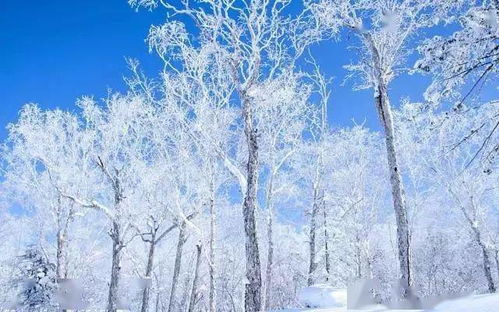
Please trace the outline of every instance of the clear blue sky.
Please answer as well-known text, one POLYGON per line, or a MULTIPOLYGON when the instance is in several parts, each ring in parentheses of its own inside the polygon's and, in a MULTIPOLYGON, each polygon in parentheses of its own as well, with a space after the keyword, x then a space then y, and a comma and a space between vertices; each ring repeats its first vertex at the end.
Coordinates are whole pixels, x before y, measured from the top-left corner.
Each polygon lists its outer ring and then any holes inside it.
MULTIPOLYGON (((5 125, 16 120, 18 112, 22 105, 28 102, 38 103, 42 108, 58 108, 75 110, 74 101, 82 95, 93 95, 98 98, 104 97, 109 89, 124 90, 123 75, 128 74, 124 57, 133 57, 140 60, 146 72, 152 76, 156 76, 160 68, 158 59, 148 52, 144 39, 151 24, 158 24, 165 20, 166 15, 164 10, 159 9, 153 12, 141 10, 137 13, 129 7, 126 0, 78 0, 74 1, 52 0, 47 1, 21 0, 10 1, 2 0, 0 4, 0 141, 6 137, 5 125)), ((346 49, 348 41, 324 43, 312 49, 313 54, 317 57, 322 69, 329 75, 334 77, 329 114, 329 119, 333 127, 351 125, 354 118, 359 124, 366 119, 366 125, 374 129, 379 129, 372 101, 372 91, 353 92, 348 84, 344 87, 340 86, 345 73, 342 66, 353 60, 353 52, 346 49)), ((416 77, 400 77, 392 87, 393 102, 397 103, 400 97, 409 96, 414 99, 420 99, 425 84, 423 79, 416 77)))

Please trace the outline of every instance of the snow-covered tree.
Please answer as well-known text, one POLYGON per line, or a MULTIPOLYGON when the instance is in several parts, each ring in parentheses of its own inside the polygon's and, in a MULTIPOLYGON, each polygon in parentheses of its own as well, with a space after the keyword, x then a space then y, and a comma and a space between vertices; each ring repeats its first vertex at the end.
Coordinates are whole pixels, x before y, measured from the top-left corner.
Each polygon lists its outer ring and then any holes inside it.
POLYGON ((51 309, 55 309, 57 304, 56 301, 56 292, 57 288, 56 279, 55 265, 50 263, 39 248, 31 245, 19 259, 19 286, 20 290, 19 295, 19 303, 22 308, 32 311, 51 309))
POLYGON ((75 180, 71 175, 73 170, 85 170, 80 164, 77 154, 82 142, 77 118, 73 115, 59 110, 45 112, 35 105, 27 105, 22 109, 18 123, 10 125, 8 142, 4 150, 5 170, 5 188, 10 191, 10 201, 20 203, 26 208, 31 207, 39 224, 47 224, 42 234, 54 236, 56 244, 49 244, 49 250, 55 250, 56 277, 59 279, 68 277, 67 254, 70 230, 75 217, 79 215, 78 209, 72 202, 58 194, 57 185, 53 182, 57 180, 64 184, 69 189, 75 180))
POLYGON ((458 104, 463 102, 469 96, 483 85, 497 78, 497 69, 499 62, 498 54, 499 48, 499 3, 495 0, 488 0, 484 1, 470 1, 473 5, 463 15, 458 17, 456 21, 459 25, 459 29, 447 37, 437 36, 427 39, 417 48, 422 57, 414 66, 417 71, 432 73, 434 79, 425 94, 427 100, 434 104, 440 104, 441 100, 451 97, 455 99, 460 96, 458 104), (466 87, 462 96, 462 88, 467 83, 471 83, 471 87, 466 87))
MULTIPOLYGON (((302 3, 288 0, 179 0, 128 0, 133 8, 161 9, 168 14, 165 23, 151 26, 146 41, 150 51, 160 59, 159 76, 146 76, 136 59, 127 60, 132 73, 125 78, 126 89, 119 93, 110 92, 102 101, 83 96, 69 112, 28 103, 21 109, 17 120, 8 126, 8 133, 0 154, 0 306, 13 307, 16 295, 26 310, 59 308, 54 296, 68 278, 82 289, 81 299, 88 309, 150 311, 233 312, 275 310, 302 305, 298 297, 301 289, 321 282, 341 289, 363 278, 381 282, 371 293, 376 303, 389 304, 396 296, 398 303, 416 303, 435 296, 466 292, 495 292, 499 281, 498 167, 496 163, 499 107, 494 91, 472 98, 484 86, 493 86, 497 73, 497 0, 313 0, 302 3), (341 127, 328 121, 335 112, 335 81, 325 77, 322 53, 323 44, 353 45, 352 63, 346 66, 355 88, 372 89, 374 106, 380 119, 380 131, 356 124, 341 127), (421 104, 405 98, 397 108, 391 93, 396 78, 418 73, 430 74, 432 79, 421 104), (402 291, 391 294, 391 290, 402 280, 402 291), (449 101, 458 102, 448 111, 449 101)), ((415 94, 403 82, 397 94, 415 94)))
MULTIPOLYGON (((426 40, 418 48, 421 57, 414 65, 415 71, 432 75, 432 82, 425 92, 425 98, 433 106, 438 106, 451 100, 454 111, 466 113, 469 107, 485 105, 496 106, 497 100, 495 81, 499 78, 499 2, 495 0, 488 0, 484 1, 470 1, 471 7, 463 14, 456 19, 460 28, 449 36, 435 36, 426 40), (488 95, 483 96, 483 90, 492 90, 492 98, 488 95)), ((493 113, 483 117, 486 119, 491 119, 495 126, 487 132, 481 127, 468 129, 463 139, 470 136, 479 136, 484 144, 477 150, 477 154, 493 163, 498 155, 499 145, 492 139, 499 128, 498 114, 493 113)), ((489 123, 485 119, 482 123, 489 123)))
MULTIPOLYGON (((233 2, 229 1, 207 1, 191 3, 183 2, 178 6, 164 1, 129 1, 134 6, 142 6, 150 8, 160 5, 175 15, 185 15, 191 18, 201 34, 197 40, 202 44, 208 44, 220 54, 227 66, 234 93, 240 104, 240 116, 242 120, 247 154, 243 208, 243 216, 246 239, 246 280, 245 311, 257 311, 261 310, 262 288, 261 266, 256 229, 257 188, 260 163, 259 150, 259 133, 256 109, 255 92, 261 84, 265 84, 289 69, 303 52, 305 47, 314 40, 313 32, 306 30, 316 28, 313 23, 309 28, 300 15, 296 18, 289 18, 283 12, 290 5, 289 1, 277 0, 272 1, 233 2)), ((155 26, 151 29, 152 35, 149 39, 162 56, 166 66, 175 71, 179 71, 174 65, 175 57, 182 53, 190 39, 182 22, 173 19, 160 27, 155 26)))
POLYGON ((315 14, 317 20, 324 28, 327 34, 336 32, 338 28, 345 27, 356 35, 358 39, 359 62, 346 66, 360 82, 355 84, 356 89, 371 88, 374 92, 374 102, 385 136, 387 163, 392 189, 393 204, 397 225, 397 235, 401 289, 402 298, 409 296, 411 278, 410 273, 410 261, 409 228, 405 198, 400 166, 398 158, 396 136, 392 110, 388 93, 390 84, 400 73, 407 60, 411 47, 409 40, 414 38, 422 29, 429 28, 449 19, 451 12, 460 5, 462 1, 434 1, 426 0, 420 1, 404 0, 355 1, 351 0, 327 0, 309 3, 310 10, 315 14))
POLYGON ((495 285, 491 269, 492 263, 491 258, 492 254, 490 238, 490 231, 496 231, 494 212, 494 199, 497 194, 497 169, 485 161, 473 161, 482 143, 480 137, 470 135, 464 142, 462 138, 467 136, 468 129, 472 128, 483 127, 485 131, 491 131, 495 125, 493 121, 484 117, 496 111, 497 107, 490 105, 471 111, 464 115, 460 112, 448 113, 434 113, 430 110, 425 110, 422 104, 405 104, 402 114, 406 120, 404 135, 410 135, 414 146, 418 152, 420 160, 429 178, 426 182, 447 194, 445 204, 455 207, 455 212, 460 216, 464 226, 469 230, 470 238, 476 245, 481 255, 483 271, 489 292, 495 292, 495 285))

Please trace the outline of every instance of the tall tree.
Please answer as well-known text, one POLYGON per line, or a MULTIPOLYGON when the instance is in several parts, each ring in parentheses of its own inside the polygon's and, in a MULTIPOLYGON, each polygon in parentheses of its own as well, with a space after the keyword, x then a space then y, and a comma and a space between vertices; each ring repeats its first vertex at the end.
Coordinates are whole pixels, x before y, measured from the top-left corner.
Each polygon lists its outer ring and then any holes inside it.
POLYGON ((303 75, 289 73, 261 85, 255 92, 255 104, 259 123, 261 148, 262 176, 266 176, 265 195, 265 204, 267 212, 267 259, 265 275, 265 293, 263 299, 263 310, 271 308, 272 281, 274 254, 274 242, 273 232, 276 209, 276 196, 285 191, 287 187, 281 176, 282 172, 289 169, 292 157, 298 150, 301 145, 302 137, 306 130, 313 111, 312 106, 308 103, 311 93, 311 86, 305 83, 303 75))
POLYGON ((26 208, 31 207, 36 217, 41 219, 40 224, 45 223, 48 219, 49 223, 45 235, 55 235, 55 253, 56 275, 57 279, 67 278, 68 274, 67 261, 67 253, 70 229, 76 216, 81 215, 74 203, 58 194, 56 181, 64 181, 65 187, 69 189, 76 180, 72 174, 73 170, 85 170, 84 166, 79 163, 78 151, 83 143, 76 115, 59 110, 49 111, 42 111, 37 105, 31 104, 23 107, 18 122, 10 125, 8 143, 3 152, 3 158, 5 162, 5 181, 4 185, 12 194, 11 200, 21 202, 26 208))
POLYGON ((84 134, 85 145, 76 153, 81 157, 80 162, 87 164, 83 178, 75 185, 84 192, 77 193, 72 189, 68 189, 59 181, 54 181, 60 195, 83 208, 94 209, 103 213, 110 226, 109 234, 112 244, 111 274, 109 282, 107 310, 112 311, 118 309, 123 249, 136 236, 133 229, 134 217, 141 212, 134 209, 132 203, 133 196, 129 196, 140 182, 138 173, 141 169, 150 146, 145 143, 144 136, 145 132, 143 119, 150 111, 141 97, 132 95, 128 96, 115 94, 110 96, 106 101, 104 109, 90 98, 85 98, 79 103, 83 110, 83 118, 84 126, 81 130, 84 134))
POLYGON ((319 113, 312 117, 310 121, 310 133, 312 137, 312 143, 311 147, 312 153, 312 157, 316 160, 312 169, 313 172, 311 181, 312 187, 312 207, 310 212, 309 229, 309 266, 307 283, 310 287, 314 282, 314 277, 317 273, 317 239, 318 231, 321 227, 319 225, 319 217, 322 210, 325 253, 326 270, 329 275, 330 261, 330 256, 328 248, 329 237, 329 230, 327 224, 327 213, 324 198, 324 177, 325 169, 324 158, 325 140, 329 131, 327 120, 327 108, 330 92, 328 89, 328 81, 320 71, 318 64, 313 60, 308 62, 314 67, 313 73, 308 75, 310 79, 316 86, 316 92, 320 97, 320 108, 319 113))
POLYGON ((326 31, 334 31, 343 26, 358 36, 360 48, 359 63, 346 67, 357 74, 362 81, 356 88, 372 88, 374 92, 374 102, 385 136, 388 167, 392 191, 393 204, 397 225, 397 235, 401 291, 401 297, 408 297, 411 284, 410 261, 409 228, 401 170, 397 153, 397 143, 391 103, 388 92, 390 84, 400 71, 407 58, 410 39, 423 29, 437 25, 444 19, 448 18, 453 8, 459 6, 459 1, 440 1, 386 0, 366 1, 344 0, 326 0, 310 4, 310 8, 314 13, 319 23, 323 24, 326 31))
MULTIPOLYGON (((129 1, 134 6, 154 7, 160 5, 175 15, 186 15, 191 18, 201 33, 198 41, 208 44, 222 55, 227 65, 236 96, 240 104, 240 116, 242 120, 247 154, 243 208, 243 214, 246 242, 246 272, 245 311, 261 311, 261 293, 262 283, 260 257, 256 229, 257 185, 260 165, 259 148, 259 134, 254 91, 262 83, 278 75, 288 68, 303 51, 306 46, 314 40, 313 32, 305 31, 307 24, 300 18, 285 18, 285 10, 291 2, 283 0, 243 2, 221 1, 210 1, 190 3, 183 1, 179 7, 163 1, 129 1)), ((171 54, 163 58, 167 65, 171 65, 177 51, 182 49, 189 40, 182 23, 178 21, 171 21, 157 29, 162 30, 151 37, 161 50, 171 54)))

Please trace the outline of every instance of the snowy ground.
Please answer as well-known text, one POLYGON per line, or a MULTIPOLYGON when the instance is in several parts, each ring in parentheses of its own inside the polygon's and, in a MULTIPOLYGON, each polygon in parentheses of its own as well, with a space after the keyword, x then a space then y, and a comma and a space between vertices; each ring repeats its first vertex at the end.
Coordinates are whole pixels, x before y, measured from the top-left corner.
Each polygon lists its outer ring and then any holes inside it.
POLYGON ((346 309, 346 291, 332 288, 322 285, 317 285, 303 289, 300 295, 300 300, 304 305, 313 306, 317 308, 299 309, 286 309, 277 312, 346 312, 350 311, 375 312, 499 312, 499 294, 475 295, 442 302, 433 308, 426 310, 399 310, 389 309, 383 306, 378 306, 366 307, 360 310, 346 309))

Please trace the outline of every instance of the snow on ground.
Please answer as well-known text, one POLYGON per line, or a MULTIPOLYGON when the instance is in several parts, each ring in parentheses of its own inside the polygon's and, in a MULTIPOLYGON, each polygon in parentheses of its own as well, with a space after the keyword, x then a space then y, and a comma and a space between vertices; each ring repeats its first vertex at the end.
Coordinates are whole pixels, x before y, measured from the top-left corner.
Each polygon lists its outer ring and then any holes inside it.
POLYGON ((399 310, 389 309, 384 306, 378 305, 379 306, 366 307, 361 310, 357 310, 347 309, 347 293, 345 289, 338 289, 325 285, 316 285, 305 288, 300 292, 299 297, 301 303, 308 308, 298 309, 286 309, 277 312, 352 312, 356 311, 363 312, 499 312, 499 294, 475 295, 446 301, 442 302, 433 308, 426 310, 399 310))
POLYGON ((305 307, 314 308, 327 308, 336 307, 338 308, 347 306, 347 294, 346 289, 339 289, 326 285, 319 284, 304 288, 300 291, 299 296, 299 300, 305 307))
MULTIPOLYGON (((338 308, 322 308, 302 309, 287 309, 275 312, 426 312, 422 310, 390 310, 383 306, 376 306, 374 307, 367 307, 362 310, 349 310, 344 307, 338 308)), ((476 311, 472 310, 467 310, 467 312, 489 312, 488 310, 483 311, 479 310, 476 311)), ((495 312, 498 310, 491 310, 490 312, 495 312)), ((455 312, 453 311, 444 311, 447 312, 455 312)), ((434 312, 432 311, 426 311, 429 312, 434 312)), ((437 312, 442 312, 441 310, 437 312)))
POLYGON ((434 312, 499 312, 499 294, 488 294, 486 295, 480 295, 472 296, 444 302, 438 305, 431 311, 434 312))

